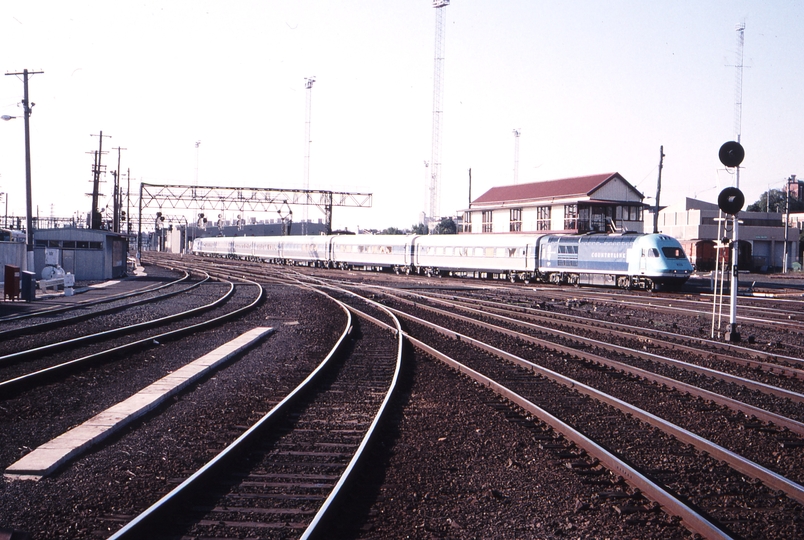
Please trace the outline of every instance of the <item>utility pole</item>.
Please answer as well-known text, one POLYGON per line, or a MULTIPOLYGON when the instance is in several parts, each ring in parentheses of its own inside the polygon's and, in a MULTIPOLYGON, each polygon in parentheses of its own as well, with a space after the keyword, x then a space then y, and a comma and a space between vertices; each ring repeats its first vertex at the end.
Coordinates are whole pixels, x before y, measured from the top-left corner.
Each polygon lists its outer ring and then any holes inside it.
POLYGON ((663 158, 666 156, 663 152, 663 144, 660 148, 660 160, 658 170, 657 190, 656 194, 654 214, 653 225, 653 233, 656 234, 658 233, 658 216, 660 209, 660 199, 661 183, 661 179, 663 164, 663 158))
POLYGON ((470 167, 468 171, 469 195, 469 205, 471 205, 472 199, 472 172, 470 167))
POLYGON ((785 192, 786 208, 785 221, 783 263, 782 273, 786 274, 789 264, 789 254, 788 239, 790 216, 790 195, 791 185, 795 184, 796 180, 796 175, 791 175, 787 180, 785 192))
POLYGON ((6 73, 6 75, 23 75, 24 93, 23 103, 24 117, 25 151, 26 179, 26 248, 27 252, 26 261, 28 271, 34 271, 34 249, 33 230, 32 207, 31 170, 30 147, 30 134, 29 119, 32 113, 32 107, 36 104, 29 101, 28 83, 29 75, 40 74, 45 73, 42 71, 30 71, 25 69, 21 72, 6 73))
POLYGON ((130 202, 130 167, 127 170, 127 181, 126 204, 126 230, 127 234, 131 234, 131 225, 130 202))
MULTIPOLYGON (((90 224, 90 229, 97 230, 101 229, 101 215, 98 209, 99 187, 101 165, 102 147, 102 140, 104 136, 101 130, 98 135, 90 134, 90 136, 99 136, 99 149, 96 155, 93 179, 92 206, 90 224)), ((106 135, 107 138, 111 138, 111 136, 106 135)))
POLYGON ((120 232, 120 219, 121 201, 119 179, 120 181, 120 173, 121 151, 128 149, 118 147, 114 149, 118 150, 118 161, 116 174, 115 174, 113 206, 113 230, 116 234, 120 232))

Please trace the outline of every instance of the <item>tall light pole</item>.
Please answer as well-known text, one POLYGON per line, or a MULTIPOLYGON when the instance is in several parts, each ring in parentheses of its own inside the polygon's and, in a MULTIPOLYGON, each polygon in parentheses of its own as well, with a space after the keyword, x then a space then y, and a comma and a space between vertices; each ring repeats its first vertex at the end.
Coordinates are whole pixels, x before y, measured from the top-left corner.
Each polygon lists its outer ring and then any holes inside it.
POLYGON ((430 171, 431 175, 430 182, 429 203, 427 220, 426 224, 431 231, 435 228, 436 221, 440 214, 441 147, 442 113, 444 64, 445 9, 449 4, 451 0, 433 0, 432 7, 436 9, 435 24, 434 80, 433 89, 433 106, 431 162, 430 171))
POLYGON ((6 75, 23 75, 24 93, 23 103, 24 117, 25 147, 26 183, 26 249, 27 253, 26 262, 26 270, 30 271, 34 271, 34 248, 32 216, 31 164, 30 157, 30 139, 29 118, 32 112, 32 108, 35 104, 29 102, 28 85, 28 81, 29 75, 45 73, 42 71, 30 71, 24 68, 23 72, 6 73, 6 75))
POLYGON ((201 142, 200 140, 195 141, 196 155, 195 181, 192 194, 195 198, 199 180, 199 162, 200 150, 199 150, 201 142))

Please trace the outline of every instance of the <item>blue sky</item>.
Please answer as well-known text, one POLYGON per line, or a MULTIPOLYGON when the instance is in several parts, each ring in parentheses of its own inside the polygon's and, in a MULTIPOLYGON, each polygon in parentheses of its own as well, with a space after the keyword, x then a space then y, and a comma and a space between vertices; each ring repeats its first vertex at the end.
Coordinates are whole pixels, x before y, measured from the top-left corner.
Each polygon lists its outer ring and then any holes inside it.
MULTIPOLYGON (((433 52, 435 14, 430 2, 286 1, 57 2, 35 1, 4 4, 0 11, 0 68, 5 72, 27 69, 45 71, 30 80, 34 203, 42 217, 87 213, 90 204, 92 153, 103 130, 105 149, 122 146, 122 170, 131 169, 133 192, 138 182, 192 184, 197 179, 203 185, 302 188, 304 179, 305 77, 317 77, 312 92, 310 188, 374 193, 373 209, 334 209, 335 227, 409 227, 427 205, 425 160, 431 157, 433 52)), ((655 196, 660 145, 665 146, 662 203, 675 203, 687 196, 712 201, 734 178, 716 159, 719 145, 735 138, 735 24, 745 23, 741 135, 746 154, 740 185, 750 203, 768 188, 779 188, 790 174, 804 175, 804 56, 800 36, 804 23, 804 4, 794 1, 578 1, 570 2, 453 0, 446 12, 442 154, 441 214, 450 215, 468 206, 468 169, 472 168, 473 197, 493 186, 514 183, 514 127, 520 130, 519 183, 617 171, 647 196, 655 196)), ((24 156, 22 120, 0 122, 0 191, 9 193, 9 213, 24 213, 24 156)), ((14 76, 0 77, 0 114, 21 115, 22 82, 14 76)), ((115 152, 104 157, 109 172, 117 167, 115 152)), ((111 174, 101 190, 111 194, 111 174)))

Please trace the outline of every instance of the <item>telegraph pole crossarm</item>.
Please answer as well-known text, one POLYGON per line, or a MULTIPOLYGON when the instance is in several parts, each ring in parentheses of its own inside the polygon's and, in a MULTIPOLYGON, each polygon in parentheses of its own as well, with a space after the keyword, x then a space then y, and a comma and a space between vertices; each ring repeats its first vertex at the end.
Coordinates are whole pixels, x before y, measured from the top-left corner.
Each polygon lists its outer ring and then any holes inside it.
POLYGON ((104 137, 111 138, 111 136, 104 136, 101 130, 98 135, 92 134, 89 135, 99 137, 99 149, 97 153, 96 164, 93 174, 93 181, 92 204, 90 224, 90 229, 97 230, 101 228, 101 216, 98 208, 99 188, 101 165, 101 157, 103 153, 102 148, 102 141, 104 137))

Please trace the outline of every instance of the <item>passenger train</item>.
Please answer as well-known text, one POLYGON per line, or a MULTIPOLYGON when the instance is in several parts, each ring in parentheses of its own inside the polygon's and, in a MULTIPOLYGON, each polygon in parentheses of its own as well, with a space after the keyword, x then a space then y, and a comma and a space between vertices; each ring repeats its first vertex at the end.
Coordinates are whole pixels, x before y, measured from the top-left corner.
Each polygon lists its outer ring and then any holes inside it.
POLYGON ((193 254, 233 258, 281 264, 329 268, 374 270, 410 274, 508 279, 514 281, 582 285, 612 286, 627 289, 636 288, 649 290, 678 288, 688 280, 693 269, 679 242, 668 235, 625 232, 621 234, 471 234, 449 235, 344 235, 198 238, 193 243, 193 254))

